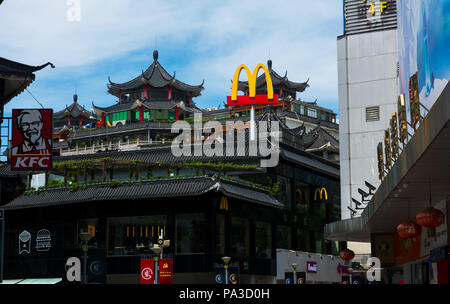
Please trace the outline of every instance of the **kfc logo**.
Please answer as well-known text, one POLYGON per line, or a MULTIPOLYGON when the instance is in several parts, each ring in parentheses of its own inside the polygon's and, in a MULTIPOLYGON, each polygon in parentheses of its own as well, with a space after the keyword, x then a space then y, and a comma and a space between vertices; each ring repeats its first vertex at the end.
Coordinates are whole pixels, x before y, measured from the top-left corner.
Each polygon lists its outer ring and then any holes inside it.
POLYGON ((52 166, 51 158, 52 152, 52 118, 53 110, 49 109, 21 109, 23 110, 13 109, 13 116, 11 162, 11 170, 49 170, 52 166))

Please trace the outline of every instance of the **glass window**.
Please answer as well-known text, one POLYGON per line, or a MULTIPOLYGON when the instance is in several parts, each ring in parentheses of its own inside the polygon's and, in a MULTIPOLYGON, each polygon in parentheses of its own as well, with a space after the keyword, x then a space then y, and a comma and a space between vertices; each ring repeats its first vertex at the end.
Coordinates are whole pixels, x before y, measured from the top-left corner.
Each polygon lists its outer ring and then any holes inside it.
POLYGON ((108 221, 108 255, 134 255, 144 253, 148 254, 152 253, 151 248, 157 241, 162 231, 163 236, 167 236, 167 216, 163 215, 155 215, 151 216, 133 217, 109 218, 108 221))
POLYGON ((277 236, 277 245, 276 247, 280 249, 292 249, 292 245, 291 230, 289 227, 285 226, 277 226, 276 230, 277 236))
POLYGON ((150 117, 150 112, 146 111, 148 112, 144 112, 144 120, 148 121, 150 117))
POLYGON ((324 243, 323 238, 323 234, 319 232, 315 232, 314 234, 314 238, 315 250, 314 252, 319 253, 323 253, 323 247, 324 243))
POLYGON ((246 219, 231 217, 231 248, 233 256, 249 256, 250 252, 249 221, 246 219))
POLYGON ((105 244, 99 244, 98 235, 98 218, 95 218, 91 219, 87 219, 79 220, 78 223, 78 227, 77 231, 78 231, 76 238, 77 242, 76 246, 78 246, 82 242, 80 238, 79 239, 79 234, 82 232, 87 232, 91 233, 92 237, 89 241, 88 244, 89 247, 103 247, 101 246, 105 244))
POLYGON ((297 229, 297 250, 299 251, 303 251, 308 252, 310 251, 309 238, 309 233, 307 230, 301 229, 297 229))
POLYGON ((302 104, 300 107, 300 114, 304 115, 305 113, 305 108, 302 104))
POLYGON ((271 226, 270 224, 261 222, 256 222, 255 230, 256 257, 265 258, 271 258, 272 241, 271 226))
POLYGON ((216 253, 219 254, 224 254, 225 252, 225 215, 223 214, 216 214, 216 253))
POLYGON ((308 108, 308 113, 307 115, 314 118, 318 118, 317 117, 318 114, 316 109, 314 109, 308 108))
POLYGON ((204 235, 205 231, 204 226, 204 214, 183 214, 176 216, 176 253, 181 254, 205 253, 204 242, 204 235))

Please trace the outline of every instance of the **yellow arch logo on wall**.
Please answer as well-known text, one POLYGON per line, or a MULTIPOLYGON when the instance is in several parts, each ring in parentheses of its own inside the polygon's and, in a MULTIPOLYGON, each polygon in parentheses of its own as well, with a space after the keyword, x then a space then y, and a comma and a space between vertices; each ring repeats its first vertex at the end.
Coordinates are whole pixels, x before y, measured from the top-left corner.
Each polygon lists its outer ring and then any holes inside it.
POLYGON ((223 196, 221 199, 220 204, 220 210, 224 210, 228 211, 229 208, 228 203, 227 197, 223 196))
POLYGON ((315 200, 317 200, 318 193, 319 194, 319 198, 322 200, 323 199, 328 200, 328 196, 327 193, 326 188, 322 187, 323 188, 317 188, 315 192, 314 199, 315 200))
POLYGON ((296 193, 298 193, 298 203, 303 203, 304 199, 303 201, 303 193, 301 189, 296 189, 296 193))

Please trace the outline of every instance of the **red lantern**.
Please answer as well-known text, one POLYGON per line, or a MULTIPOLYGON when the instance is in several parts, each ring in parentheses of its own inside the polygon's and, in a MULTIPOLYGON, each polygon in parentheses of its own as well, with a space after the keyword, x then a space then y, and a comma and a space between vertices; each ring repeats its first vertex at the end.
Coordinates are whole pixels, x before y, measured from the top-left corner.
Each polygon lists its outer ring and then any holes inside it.
POLYGON ((402 223, 397 226, 397 232, 400 237, 404 239, 413 238, 414 238, 420 235, 422 230, 421 226, 414 222, 410 220, 406 222, 402 223))
POLYGON ((443 212, 439 210, 432 207, 429 207, 424 210, 418 213, 416 217, 416 220, 419 225, 423 227, 430 228, 434 228, 439 226, 443 224, 444 222, 444 216, 443 212))
POLYGON ((355 254, 352 250, 346 249, 341 251, 340 251, 339 255, 341 259, 345 260, 343 261, 348 261, 353 259, 355 255, 355 254))

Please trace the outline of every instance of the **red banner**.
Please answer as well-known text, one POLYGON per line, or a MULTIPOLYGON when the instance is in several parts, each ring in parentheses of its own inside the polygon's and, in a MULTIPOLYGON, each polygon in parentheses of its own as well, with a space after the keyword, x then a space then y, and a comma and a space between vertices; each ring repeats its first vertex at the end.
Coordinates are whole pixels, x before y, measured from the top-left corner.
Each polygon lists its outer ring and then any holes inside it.
POLYGON ((11 157, 11 170, 15 171, 20 170, 48 170, 52 168, 52 129, 53 131, 52 121, 53 109, 12 109, 12 134, 11 149, 10 153, 11 157))
POLYGON ((161 259, 158 266, 159 270, 158 283, 161 284, 172 284, 173 264, 173 260, 171 259, 161 259))
POLYGON ((153 259, 141 259, 140 279, 140 284, 154 284, 154 263, 153 259))

